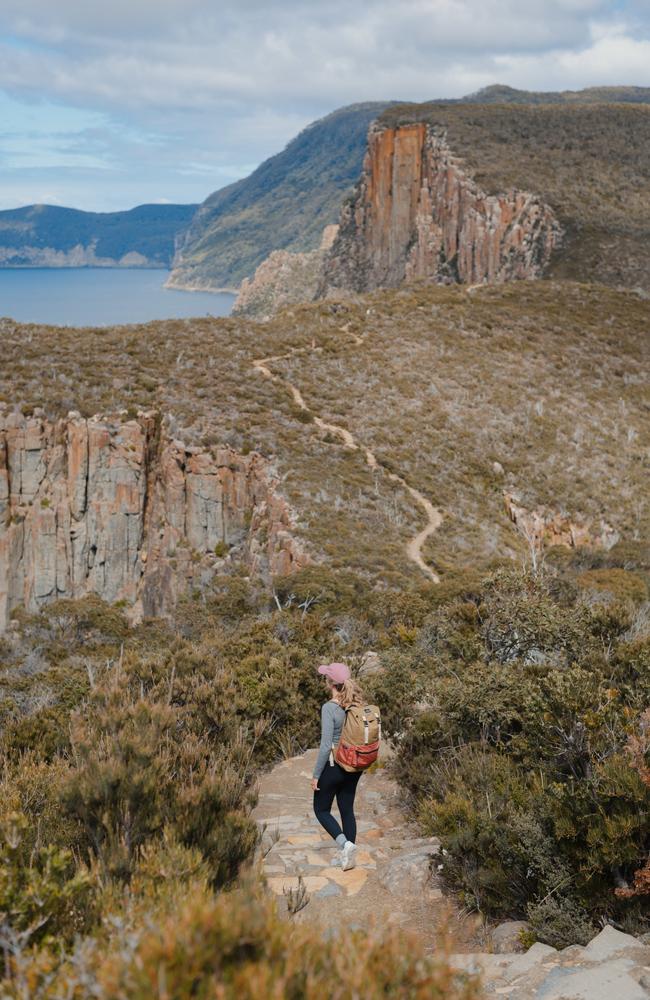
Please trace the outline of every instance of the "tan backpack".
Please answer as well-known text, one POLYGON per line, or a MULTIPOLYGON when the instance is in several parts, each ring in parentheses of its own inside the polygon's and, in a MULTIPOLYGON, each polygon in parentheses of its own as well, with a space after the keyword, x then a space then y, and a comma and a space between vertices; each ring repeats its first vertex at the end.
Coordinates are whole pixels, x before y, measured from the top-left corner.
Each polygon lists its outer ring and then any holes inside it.
POLYGON ((372 705, 362 705, 352 704, 346 711, 345 721, 342 730, 340 740, 335 752, 335 760, 343 769, 349 772, 363 771, 377 760, 381 738, 381 723, 379 707, 372 705))

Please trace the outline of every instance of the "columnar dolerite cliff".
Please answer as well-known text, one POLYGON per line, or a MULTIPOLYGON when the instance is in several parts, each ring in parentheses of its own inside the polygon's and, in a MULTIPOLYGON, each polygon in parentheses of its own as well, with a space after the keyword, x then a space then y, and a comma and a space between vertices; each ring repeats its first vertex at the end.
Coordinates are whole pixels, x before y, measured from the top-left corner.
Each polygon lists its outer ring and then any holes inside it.
POLYGON ((139 413, 137 419, 95 417, 87 420, 74 413, 54 423, 38 415, 28 417, 0 412, 0 629, 5 626, 12 609, 20 604, 32 611, 55 599, 94 593, 109 601, 122 600, 133 606, 134 616, 167 614, 182 591, 210 579, 226 546, 236 545, 254 572, 279 576, 307 562, 305 554, 291 534, 291 515, 285 500, 274 491, 274 481, 267 462, 255 452, 243 457, 228 448, 205 450, 169 438, 157 412, 139 413))
POLYGON ((394 287, 406 280, 421 278, 443 282, 497 282, 514 279, 540 277, 561 237, 561 228, 552 209, 534 194, 514 189, 488 196, 468 174, 447 143, 444 131, 421 122, 392 128, 379 124, 371 126, 362 176, 352 199, 343 206, 339 233, 325 265, 321 294, 337 288, 363 292, 382 287, 394 287))

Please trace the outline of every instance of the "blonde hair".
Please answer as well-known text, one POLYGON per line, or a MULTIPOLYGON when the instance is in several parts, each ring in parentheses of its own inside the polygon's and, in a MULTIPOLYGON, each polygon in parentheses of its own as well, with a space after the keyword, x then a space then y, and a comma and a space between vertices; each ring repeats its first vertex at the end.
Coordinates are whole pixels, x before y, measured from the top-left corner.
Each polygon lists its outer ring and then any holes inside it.
POLYGON ((332 688, 336 695, 336 699, 343 709, 347 709, 353 705, 363 704, 364 696, 362 689, 358 682, 351 677, 342 683, 338 684, 332 684, 332 688))

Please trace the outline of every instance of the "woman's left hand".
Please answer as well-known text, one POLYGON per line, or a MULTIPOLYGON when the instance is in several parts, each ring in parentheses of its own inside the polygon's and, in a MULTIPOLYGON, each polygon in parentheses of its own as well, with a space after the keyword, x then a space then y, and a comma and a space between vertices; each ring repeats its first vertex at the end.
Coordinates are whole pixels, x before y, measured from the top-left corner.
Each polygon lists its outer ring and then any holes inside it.
POLYGON ((318 783, 318 779, 312 777, 311 782, 311 786, 313 791, 318 791, 319 789, 318 783))

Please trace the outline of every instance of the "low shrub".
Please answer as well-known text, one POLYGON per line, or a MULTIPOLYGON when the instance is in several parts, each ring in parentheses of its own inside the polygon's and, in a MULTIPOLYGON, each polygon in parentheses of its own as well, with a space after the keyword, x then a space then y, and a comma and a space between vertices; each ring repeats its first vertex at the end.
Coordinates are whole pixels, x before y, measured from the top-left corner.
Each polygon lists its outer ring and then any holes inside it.
POLYGON ((650 642, 626 642, 630 614, 621 603, 588 605, 580 600, 579 590, 558 586, 558 578, 499 573, 487 580, 472 601, 454 601, 427 616, 410 659, 411 675, 405 691, 418 690, 419 710, 408 720, 400 738, 397 773, 415 799, 426 832, 439 836, 447 853, 442 874, 448 886, 460 892, 465 904, 490 916, 531 918, 539 938, 557 946, 588 938, 603 918, 640 931, 648 928, 648 916, 632 888, 650 850, 650 793, 625 748, 647 702, 650 677, 650 642))
POLYGON ((53 1000, 64 995, 71 1000, 85 1000, 89 996, 110 996, 118 1000, 147 1000, 163 991, 165 996, 256 1000, 260 997, 281 997, 290 1000, 315 1000, 325 995, 340 1000, 377 1000, 387 996, 415 1000, 479 1000, 479 985, 472 979, 453 972, 443 957, 435 959, 425 956, 417 942, 395 931, 381 936, 360 931, 351 932, 343 947, 337 937, 324 938, 318 929, 301 923, 290 928, 277 917, 273 903, 249 889, 215 896, 198 883, 183 886, 182 902, 172 908, 163 905, 146 913, 138 912, 136 926, 127 918, 113 921, 113 929, 102 939, 84 942, 62 960, 53 953, 14 958, 3 996, 22 999, 21 984, 27 986, 31 1000, 53 1000))

